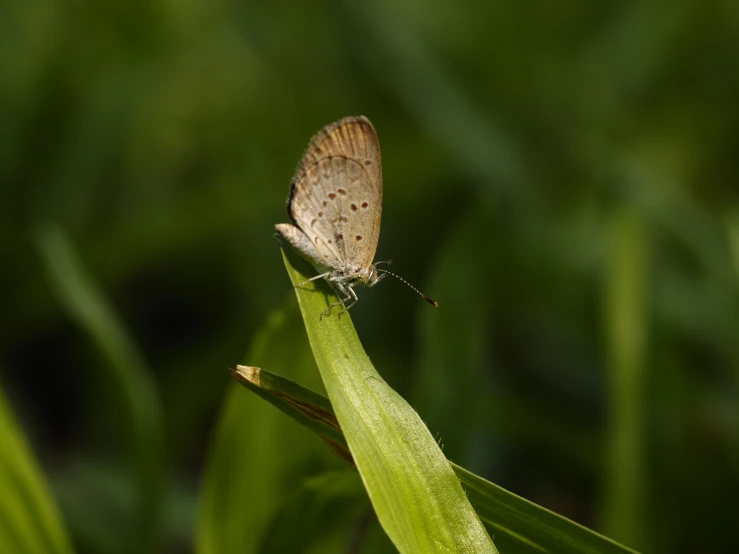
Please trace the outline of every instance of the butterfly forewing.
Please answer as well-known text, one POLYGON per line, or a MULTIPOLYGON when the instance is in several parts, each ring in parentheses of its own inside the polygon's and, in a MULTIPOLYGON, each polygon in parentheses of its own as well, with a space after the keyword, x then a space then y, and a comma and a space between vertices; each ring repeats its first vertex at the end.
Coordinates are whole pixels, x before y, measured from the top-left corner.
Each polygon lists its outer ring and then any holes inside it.
POLYGON ((376 131, 365 117, 351 117, 343 119, 324 128, 312 139, 301 161, 293 181, 288 209, 293 222, 304 232, 320 253, 328 266, 361 269, 371 265, 378 244, 382 206, 382 180, 380 151, 376 131))

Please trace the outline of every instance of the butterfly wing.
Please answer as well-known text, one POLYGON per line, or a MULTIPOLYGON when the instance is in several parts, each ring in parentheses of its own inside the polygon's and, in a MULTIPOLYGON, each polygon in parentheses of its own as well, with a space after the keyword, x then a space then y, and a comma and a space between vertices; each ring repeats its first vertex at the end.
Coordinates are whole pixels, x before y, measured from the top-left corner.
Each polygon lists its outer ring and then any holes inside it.
POLYGON ((334 268, 355 271, 367 268, 374 258, 379 238, 382 206, 382 178, 379 142, 372 124, 363 116, 345 118, 325 127, 313 137, 300 163, 294 178, 288 203, 288 211, 293 223, 303 231, 327 265, 334 268))

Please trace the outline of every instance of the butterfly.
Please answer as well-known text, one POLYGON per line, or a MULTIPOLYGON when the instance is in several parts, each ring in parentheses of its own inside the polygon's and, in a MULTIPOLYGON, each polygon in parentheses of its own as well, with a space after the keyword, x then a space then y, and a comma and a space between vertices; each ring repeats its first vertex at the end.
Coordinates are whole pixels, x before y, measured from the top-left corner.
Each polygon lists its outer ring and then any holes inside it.
POLYGON ((339 316, 357 303, 358 297, 353 288, 358 285, 373 286, 389 274, 401 280, 434 306, 439 305, 400 277, 389 271, 377 268, 378 264, 388 262, 373 262, 379 239, 382 210, 383 183, 379 141, 372 123, 364 115, 344 118, 326 126, 312 138, 292 180, 287 208, 292 223, 277 224, 275 228, 278 234, 319 269, 319 274, 298 286, 323 278, 333 285, 341 296, 341 300, 333 304, 321 314, 321 318, 337 306, 344 304, 339 316))

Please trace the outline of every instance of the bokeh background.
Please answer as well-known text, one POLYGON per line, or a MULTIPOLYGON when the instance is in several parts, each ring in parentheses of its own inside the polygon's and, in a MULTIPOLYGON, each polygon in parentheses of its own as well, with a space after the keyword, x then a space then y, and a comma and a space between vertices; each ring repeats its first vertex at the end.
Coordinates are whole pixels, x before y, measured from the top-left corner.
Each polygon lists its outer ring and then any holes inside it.
MULTIPOLYGON (((397 281, 362 291, 351 316, 379 373, 413 404, 454 461, 533 501, 645 552, 739 552, 739 165, 739 3, 729 0, 586 2, 291 2, 51 1, 4 3, 0 20, 0 242, 2 246, 0 382, 47 476, 79 552, 124 551, 121 536, 137 517, 130 472, 160 458, 163 464, 138 472, 162 490, 163 521, 155 530, 160 552, 189 552, 195 542, 198 497, 213 432, 230 380, 227 369, 243 359, 253 337, 272 311, 294 302, 272 226, 288 220, 284 206, 292 173, 313 132, 342 116, 364 114, 375 124, 382 148, 385 186, 383 224, 377 259, 394 259, 393 269, 441 303, 435 311, 397 281), (136 450, 140 434, 161 435, 162 453, 136 450), (163 414, 162 429, 147 429, 150 409, 163 414)), ((286 479, 288 485, 333 463, 322 458, 286 479)), ((242 402, 263 402, 244 391, 242 402)))

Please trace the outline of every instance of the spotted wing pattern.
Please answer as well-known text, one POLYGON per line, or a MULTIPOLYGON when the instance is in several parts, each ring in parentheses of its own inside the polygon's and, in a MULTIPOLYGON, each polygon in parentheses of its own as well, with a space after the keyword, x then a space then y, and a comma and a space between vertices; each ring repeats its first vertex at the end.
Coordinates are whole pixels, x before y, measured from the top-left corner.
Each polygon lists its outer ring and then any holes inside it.
POLYGON ((379 239, 382 205, 382 182, 380 148, 376 133, 371 123, 363 116, 345 118, 327 126, 313 137, 298 167, 291 189, 288 211, 293 223, 303 231, 329 267, 358 271, 371 265, 379 239))

